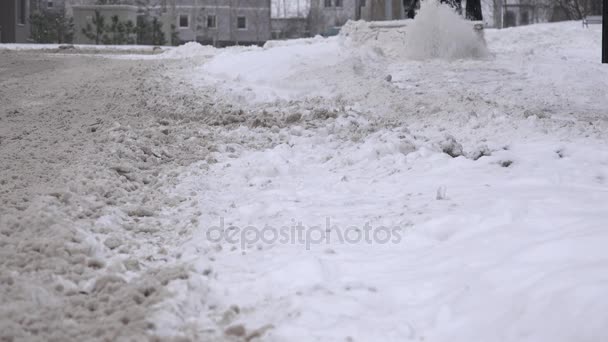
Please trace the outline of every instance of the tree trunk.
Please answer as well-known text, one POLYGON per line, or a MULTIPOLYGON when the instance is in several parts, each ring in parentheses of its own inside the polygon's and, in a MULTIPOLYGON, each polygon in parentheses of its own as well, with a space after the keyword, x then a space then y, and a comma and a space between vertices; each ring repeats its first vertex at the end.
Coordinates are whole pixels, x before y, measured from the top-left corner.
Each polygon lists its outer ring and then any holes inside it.
POLYGON ((608 63, 608 22, 607 24, 608 16, 608 0, 604 0, 603 3, 603 21, 602 26, 603 24, 602 45, 602 63, 608 63))

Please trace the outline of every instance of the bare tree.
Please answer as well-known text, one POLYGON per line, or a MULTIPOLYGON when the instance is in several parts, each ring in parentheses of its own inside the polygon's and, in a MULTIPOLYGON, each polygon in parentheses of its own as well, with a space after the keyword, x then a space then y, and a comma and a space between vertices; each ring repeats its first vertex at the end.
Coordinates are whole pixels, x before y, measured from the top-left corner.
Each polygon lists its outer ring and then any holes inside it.
POLYGON ((213 43, 214 46, 217 46, 219 40, 219 36, 220 28, 218 20, 219 6, 218 0, 215 0, 214 3, 215 6, 214 13, 216 19, 215 20, 215 25, 213 43))
POLYGON ((566 20, 579 20, 588 15, 593 14, 601 14, 602 4, 602 0, 546 0, 546 6, 552 9, 552 15, 550 19, 551 21, 566 20))

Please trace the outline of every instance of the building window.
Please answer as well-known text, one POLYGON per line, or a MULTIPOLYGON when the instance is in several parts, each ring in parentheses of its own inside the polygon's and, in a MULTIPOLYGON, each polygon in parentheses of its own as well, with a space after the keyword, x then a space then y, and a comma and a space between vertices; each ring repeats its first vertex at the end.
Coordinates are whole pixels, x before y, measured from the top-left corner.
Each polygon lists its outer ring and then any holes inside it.
POLYGON ((17 7, 18 15, 18 24, 24 25, 26 21, 26 0, 19 0, 18 3, 18 9, 17 7))
POLYGON ((208 15, 207 18, 207 27, 210 28, 216 28, 217 26, 216 20, 216 16, 214 15, 208 15))
POLYGON ((187 15, 180 15, 179 18, 179 27, 182 28, 188 28, 189 26, 189 16, 187 15))
POLYGON ((343 0, 335 0, 335 6, 338 7, 342 7, 343 5, 343 0))
POLYGON ((247 29, 247 24, 246 17, 242 16, 238 16, 240 17, 237 17, 237 29, 241 29, 243 30, 247 29))
POLYGON ((509 10, 504 13, 503 27, 504 26, 505 28, 517 26, 516 25, 516 15, 514 11, 509 11, 509 10))
POLYGON ((332 1, 330 0, 324 0, 324 6, 327 7, 331 7, 332 5, 332 1))
POLYGON ((48 1, 47 4, 47 8, 52 8, 53 6, 53 1, 48 1))

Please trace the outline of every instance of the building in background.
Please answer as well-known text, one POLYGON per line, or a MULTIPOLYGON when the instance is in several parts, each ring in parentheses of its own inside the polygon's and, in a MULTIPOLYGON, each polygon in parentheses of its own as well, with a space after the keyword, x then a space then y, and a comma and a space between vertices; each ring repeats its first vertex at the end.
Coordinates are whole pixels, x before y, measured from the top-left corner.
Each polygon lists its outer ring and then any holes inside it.
POLYGON ((490 27, 503 28, 539 23, 564 21, 567 20, 580 20, 584 17, 590 15, 601 15, 602 11, 602 0, 488 0, 482 3, 485 24, 490 27))
POLYGON ((30 5, 29 0, 0 0, 0 43, 25 43, 29 41, 30 31, 29 17, 30 9, 30 5))
POLYGON ((309 21, 308 19, 310 11, 310 0, 271 0, 271 27, 272 39, 292 39, 310 37, 309 21))
POLYGON ((307 17, 294 17, 290 18, 271 18, 271 27, 272 39, 294 39, 310 37, 309 22, 307 17))
POLYGON ((339 31, 339 27, 343 26, 348 20, 360 20, 360 7, 359 0, 311 0, 311 5, 309 17, 309 26, 312 35, 334 35, 339 31))
POLYGON ((196 41, 202 44, 207 44, 217 46, 242 45, 261 45, 271 39, 270 0, 166 0, 160 6, 160 11, 156 10, 162 19, 164 29, 168 36, 176 35, 180 42, 196 41))
POLYGON ((65 11, 66 7, 66 0, 30 0, 30 12, 39 11, 61 12, 65 11))
POLYGON ((404 19, 405 15, 404 2, 401 0, 359 0, 360 8, 360 18, 364 20, 371 21, 395 20, 404 19))
MULTIPOLYGON (((138 7, 131 5, 74 5, 72 8, 72 13, 74 20, 74 44, 93 44, 100 43, 103 36, 97 41, 92 36, 88 36, 82 31, 87 31, 87 24, 93 35, 96 28, 94 19, 97 15, 101 15, 104 19, 104 24, 110 26, 112 23, 112 18, 116 16, 121 23, 126 23, 130 22, 134 27, 137 22, 138 7)), ((108 32, 104 34, 107 36, 113 34, 108 32)), ((136 43, 136 41, 133 36, 133 43, 136 43)))
POLYGON ((331 35, 336 34, 341 26, 345 24, 348 20, 364 20, 371 21, 394 20, 403 19, 405 16, 404 8, 402 0, 311 0, 309 19, 309 26, 312 34, 331 35))
POLYGON ((75 26, 75 43, 95 43, 90 34, 86 35, 82 31, 87 25, 94 26, 93 19, 98 11, 103 17, 106 25, 111 24, 112 17, 117 17, 122 25, 130 21, 136 28, 136 38, 134 43, 159 45, 164 44, 171 44, 175 45, 191 41, 196 41, 202 44, 218 46, 262 44, 271 38, 270 7, 270 0, 116 0, 94 1, 92 5, 90 0, 67 0, 66 4, 67 12, 73 15, 75 26), (142 39, 142 30, 155 30, 150 34, 155 35, 157 30, 163 35, 163 39, 142 39))
POLYGON ((504 0, 503 9, 502 24, 504 28, 525 25, 542 21, 546 21, 546 10, 531 0, 504 0))

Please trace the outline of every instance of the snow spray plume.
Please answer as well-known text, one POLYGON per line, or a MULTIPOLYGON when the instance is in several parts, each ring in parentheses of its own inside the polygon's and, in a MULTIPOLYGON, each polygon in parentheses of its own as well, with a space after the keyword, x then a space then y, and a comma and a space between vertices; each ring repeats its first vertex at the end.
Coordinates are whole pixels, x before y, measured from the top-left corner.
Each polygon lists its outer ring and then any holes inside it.
POLYGON ((426 0, 421 2, 421 9, 413 21, 407 28, 405 42, 407 57, 420 60, 435 58, 450 59, 480 58, 487 55, 487 49, 483 40, 474 30, 472 22, 466 21, 449 6, 441 4, 435 0, 426 0))

